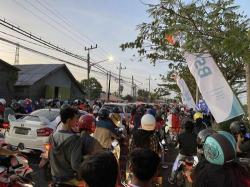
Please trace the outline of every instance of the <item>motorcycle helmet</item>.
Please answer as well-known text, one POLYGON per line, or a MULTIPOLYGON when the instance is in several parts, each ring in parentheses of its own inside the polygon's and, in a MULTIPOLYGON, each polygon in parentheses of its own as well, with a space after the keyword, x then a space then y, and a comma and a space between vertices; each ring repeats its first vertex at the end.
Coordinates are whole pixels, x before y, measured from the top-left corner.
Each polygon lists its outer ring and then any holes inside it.
POLYGON ((24 101, 26 105, 28 105, 32 104, 32 100, 28 98, 27 97, 24 101))
POLYGON ((236 148, 235 150, 236 145, 237 144, 233 142, 234 137, 226 135, 226 133, 224 132, 219 132, 221 133, 216 133, 211 135, 206 138, 204 145, 204 155, 207 161, 210 163, 217 165, 223 165, 230 162, 234 161, 236 157, 236 148))
POLYGON ((15 110, 19 108, 20 106, 21 105, 17 102, 15 101, 11 103, 10 107, 15 110))
POLYGON ((154 116, 155 118, 156 114, 156 111, 153 109, 148 109, 146 113, 146 114, 150 114, 154 116))
POLYGON ((196 112, 193 117, 193 118, 196 122, 197 119, 203 119, 203 114, 200 112, 196 112))
POLYGON ((5 105, 6 105, 6 100, 2 98, 0 98, 0 104, 5 105))
POLYGON ((93 116, 88 114, 86 115, 82 115, 79 119, 78 123, 78 127, 80 131, 85 130, 88 132, 93 133, 94 133, 95 129, 94 121, 95 121, 93 116))
POLYGON ((112 111, 114 113, 120 113, 120 111, 118 107, 114 107, 112 111))
POLYGON ((230 126, 230 130, 233 135, 240 134, 241 132, 244 136, 246 134, 247 130, 246 126, 245 126, 244 122, 240 121, 235 121, 231 123, 230 126))
POLYGON ((202 149, 203 148, 203 144, 204 144, 207 137, 213 134, 218 133, 214 130, 210 129, 205 129, 203 130, 202 130, 198 133, 197 138, 197 145, 199 149, 202 149))
POLYGON ((150 114, 146 114, 142 117, 141 121, 141 125, 142 129, 147 131, 151 131, 155 130, 156 125, 156 121, 154 116, 150 114))
POLYGON ((99 117, 104 119, 108 119, 109 115, 110 115, 110 111, 108 109, 104 108, 103 108, 98 111, 98 115, 99 117))
POLYGON ((219 134, 221 134, 229 140, 233 147, 234 147, 236 153, 236 141, 232 134, 229 133, 225 131, 218 131, 219 134))
POLYGON ((67 108, 72 107, 68 104, 63 104, 60 109, 63 110, 67 108))
POLYGON ((80 103, 81 102, 77 99, 73 101, 73 105, 79 105, 80 103))

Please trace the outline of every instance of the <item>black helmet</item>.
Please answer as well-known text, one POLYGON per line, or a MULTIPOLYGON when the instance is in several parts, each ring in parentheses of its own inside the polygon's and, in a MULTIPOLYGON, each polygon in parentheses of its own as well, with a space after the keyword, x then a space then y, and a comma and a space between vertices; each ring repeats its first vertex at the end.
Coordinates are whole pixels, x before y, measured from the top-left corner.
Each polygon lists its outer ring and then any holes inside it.
POLYGON ((199 147, 200 149, 203 148, 203 144, 204 144, 207 137, 213 134, 218 133, 214 130, 210 129, 206 129, 202 130, 198 133, 197 138, 198 149, 199 147))
POLYGON ((63 104, 60 109, 63 110, 67 108, 72 107, 68 104, 63 104))
POLYGON ((118 107, 114 107, 112 111, 114 112, 112 113, 120 113, 120 111, 118 107))
POLYGON ((238 134, 242 133, 244 135, 246 134, 247 130, 246 126, 245 126, 244 122, 240 121, 235 121, 230 124, 230 129, 231 133, 235 135, 238 134))
POLYGON ((98 112, 98 116, 101 118, 107 119, 109 117, 110 111, 108 109, 104 108, 100 109, 98 112))

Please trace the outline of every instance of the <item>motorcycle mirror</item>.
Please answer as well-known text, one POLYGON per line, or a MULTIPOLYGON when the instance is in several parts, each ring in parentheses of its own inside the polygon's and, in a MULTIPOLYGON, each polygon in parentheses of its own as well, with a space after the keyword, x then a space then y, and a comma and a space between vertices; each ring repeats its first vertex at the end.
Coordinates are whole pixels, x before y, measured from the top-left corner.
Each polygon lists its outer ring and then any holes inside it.
POLYGON ((115 140, 110 144, 114 147, 116 147, 118 145, 118 141, 116 140, 115 140))

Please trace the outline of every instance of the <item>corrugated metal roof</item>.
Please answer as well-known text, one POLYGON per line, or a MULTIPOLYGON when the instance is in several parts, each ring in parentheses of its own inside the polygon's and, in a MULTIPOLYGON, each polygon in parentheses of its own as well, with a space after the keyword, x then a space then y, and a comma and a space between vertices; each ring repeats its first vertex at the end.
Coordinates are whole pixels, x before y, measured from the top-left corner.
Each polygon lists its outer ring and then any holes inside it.
POLYGON ((26 65, 16 65, 14 66, 22 71, 19 71, 18 74, 18 79, 16 83, 15 82, 15 86, 27 86, 32 85, 36 82, 43 78, 53 71, 66 65, 62 64, 28 64, 26 65))
POLYGON ((20 69, 16 68, 18 67, 13 66, 10 64, 1 59, 0 58, 0 63, 1 63, 12 69, 16 71, 20 71, 20 69))

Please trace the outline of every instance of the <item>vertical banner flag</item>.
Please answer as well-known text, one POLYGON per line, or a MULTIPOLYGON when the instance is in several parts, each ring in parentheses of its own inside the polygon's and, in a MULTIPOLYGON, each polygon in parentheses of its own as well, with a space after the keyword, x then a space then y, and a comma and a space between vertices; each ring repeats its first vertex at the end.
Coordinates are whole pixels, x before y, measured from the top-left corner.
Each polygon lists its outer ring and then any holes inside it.
POLYGON ((190 71, 194 77, 201 93, 203 97, 215 119, 217 123, 219 123, 244 114, 243 110, 238 100, 231 89, 218 67, 213 59, 210 54, 192 54, 185 52, 184 56, 186 60, 190 71))
POLYGON ((188 108, 192 108, 195 109, 195 103, 191 94, 184 80, 182 79, 178 76, 176 76, 176 80, 177 84, 181 91, 182 99, 183 104, 187 106, 188 108))

